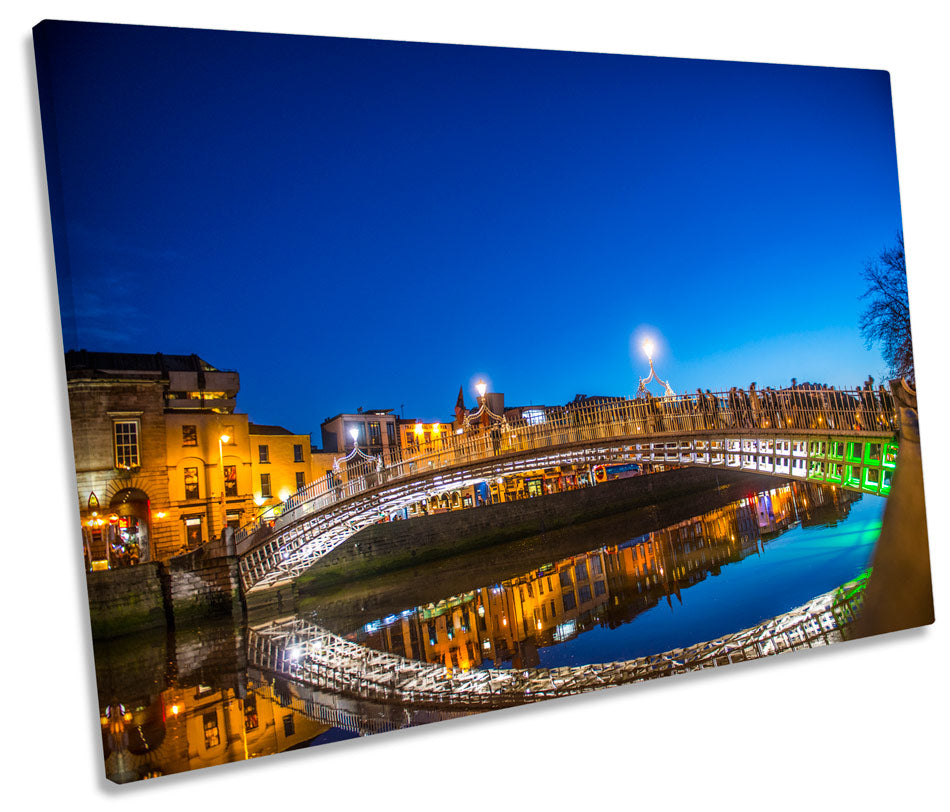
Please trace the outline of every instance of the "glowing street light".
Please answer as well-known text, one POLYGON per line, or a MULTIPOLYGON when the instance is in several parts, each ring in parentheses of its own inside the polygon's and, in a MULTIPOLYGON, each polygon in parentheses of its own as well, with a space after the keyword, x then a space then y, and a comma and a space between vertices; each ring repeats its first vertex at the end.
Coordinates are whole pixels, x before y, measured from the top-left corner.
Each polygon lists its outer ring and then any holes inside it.
POLYGON ((353 440, 355 449, 357 446, 357 442, 359 434, 359 429, 354 426, 348 431, 353 440))
POLYGON ((647 357, 652 361, 652 357, 654 348, 653 340, 647 339, 642 343, 642 348, 647 357))
POLYGON ((487 389, 486 383, 482 380, 480 380, 475 387, 480 399, 484 399, 487 389))

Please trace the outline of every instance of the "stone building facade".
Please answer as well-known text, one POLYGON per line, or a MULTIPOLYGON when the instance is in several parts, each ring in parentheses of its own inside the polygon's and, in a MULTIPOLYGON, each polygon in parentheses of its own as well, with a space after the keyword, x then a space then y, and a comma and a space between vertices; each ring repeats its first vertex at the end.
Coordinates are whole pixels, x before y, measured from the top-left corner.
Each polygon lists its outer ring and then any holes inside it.
POLYGON ((220 370, 195 355, 101 353, 82 351, 66 352, 66 372, 77 479, 77 497, 87 562, 106 561, 110 567, 147 560, 163 560, 220 534, 223 524, 222 491, 228 491, 225 508, 235 524, 250 519, 254 506, 250 486, 250 453, 246 415, 233 414, 240 380, 237 372, 220 370), (219 454, 219 438, 230 427, 236 442, 227 444, 223 461, 219 454), (227 485, 221 471, 231 467, 235 469, 234 485, 227 485))

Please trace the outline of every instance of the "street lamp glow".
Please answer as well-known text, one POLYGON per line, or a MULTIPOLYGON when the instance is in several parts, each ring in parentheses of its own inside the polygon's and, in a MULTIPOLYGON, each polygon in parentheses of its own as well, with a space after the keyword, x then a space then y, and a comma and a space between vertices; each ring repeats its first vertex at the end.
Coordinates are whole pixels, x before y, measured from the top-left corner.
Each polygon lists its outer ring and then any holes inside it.
POLYGON ((358 428, 354 427, 349 430, 350 435, 353 440, 354 444, 356 444, 359 433, 358 428))
POLYGON ((229 435, 227 434, 221 434, 220 439, 221 443, 229 443, 230 439, 231 439, 229 435))
POLYGON ((646 339, 642 344, 642 348, 648 359, 652 360, 652 356, 654 348, 654 344, 650 339, 646 339))
POLYGON ((487 384, 481 379, 476 385, 476 390, 480 397, 484 397, 487 390, 487 384))
POLYGON ((415 430, 414 430, 416 435, 422 435, 424 431, 423 423, 419 422, 418 421, 415 425, 415 430))

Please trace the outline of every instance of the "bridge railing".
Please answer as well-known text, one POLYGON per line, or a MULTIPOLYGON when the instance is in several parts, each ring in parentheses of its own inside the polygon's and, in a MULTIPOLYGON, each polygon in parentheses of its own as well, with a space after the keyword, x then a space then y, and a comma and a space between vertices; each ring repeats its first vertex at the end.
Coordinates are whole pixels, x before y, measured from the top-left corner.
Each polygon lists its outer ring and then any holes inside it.
POLYGON ((376 465, 360 457, 348 462, 331 476, 310 483, 282 503, 270 509, 236 532, 238 545, 259 530, 288 525, 304 514, 312 514, 381 485, 499 456, 605 439, 644 444, 687 432, 732 431, 743 433, 759 430, 774 432, 801 430, 836 433, 895 433, 898 428, 894 399, 884 387, 844 390, 799 387, 785 390, 711 392, 656 398, 651 396, 593 404, 572 404, 547 410, 543 421, 508 419, 471 427, 465 432, 444 437, 435 445, 419 452, 397 454, 388 465, 376 465))

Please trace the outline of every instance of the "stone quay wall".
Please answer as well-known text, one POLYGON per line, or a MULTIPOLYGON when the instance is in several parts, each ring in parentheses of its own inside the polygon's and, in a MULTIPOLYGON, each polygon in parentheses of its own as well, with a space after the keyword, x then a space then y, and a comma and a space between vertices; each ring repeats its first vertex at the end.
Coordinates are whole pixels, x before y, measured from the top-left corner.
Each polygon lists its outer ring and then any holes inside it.
POLYGON ((238 560, 237 556, 210 558, 202 555, 201 549, 192 553, 172 559, 167 564, 170 583, 170 606, 175 625, 188 625, 206 620, 210 617, 240 617, 243 610, 238 560))
POLYGON ((320 589, 424 563, 598 519, 618 511, 649 507, 692 494, 745 481, 773 487, 778 481, 753 474, 697 468, 680 468, 606 483, 589 488, 400 521, 374 525, 365 528, 321 559, 297 581, 299 589, 320 589))
POLYGON ((162 565, 156 562, 147 562, 129 568, 87 573, 87 589, 93 636, 98 639, 122 636, 144 630, 167 626, 166 606, 167 576, 162 565))
POLYGON ((243 607, 237 557, 208 558, 200 551, 165 562, 147 562, 129 568, 87 573, 87 589, 93 637, 97 639, 111 639, 152 629, 171 627, 184 628, 204 623, 210 618, 243 618, 243 607))

